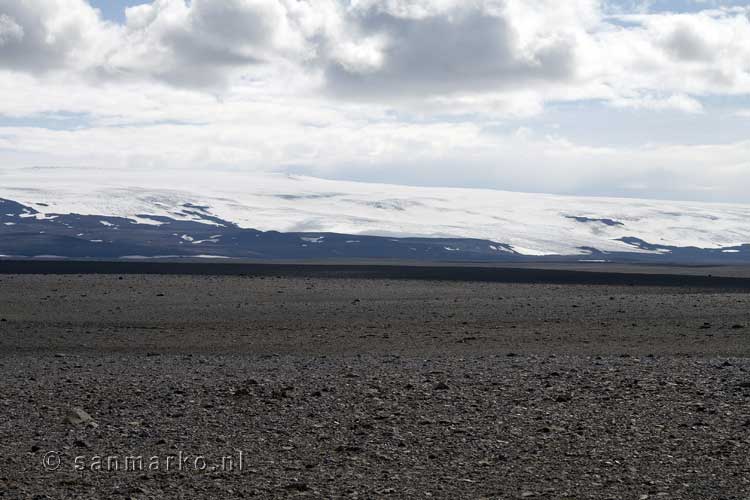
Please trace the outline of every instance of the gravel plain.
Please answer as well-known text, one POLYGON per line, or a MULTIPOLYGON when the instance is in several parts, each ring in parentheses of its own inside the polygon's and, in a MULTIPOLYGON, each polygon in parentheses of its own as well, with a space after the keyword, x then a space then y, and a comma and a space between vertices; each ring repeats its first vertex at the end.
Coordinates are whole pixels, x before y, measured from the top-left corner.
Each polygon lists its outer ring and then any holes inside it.
POLYGON ((353 498, 750 499, 750 294, 745 290, 627 285, 551 284, 285 276, 0 275, 0 498, 353 498))

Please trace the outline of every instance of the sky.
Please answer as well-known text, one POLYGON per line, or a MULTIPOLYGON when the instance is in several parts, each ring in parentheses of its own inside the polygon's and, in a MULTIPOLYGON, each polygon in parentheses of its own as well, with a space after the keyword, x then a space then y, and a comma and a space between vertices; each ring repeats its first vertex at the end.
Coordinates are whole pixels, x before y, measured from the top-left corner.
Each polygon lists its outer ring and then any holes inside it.
POLYGON ((0 183, 3 169, 38 166, 111 169, 145 178, 158 169, 189 178, 191 172, 294 172, 325 178, 416 185, 474 187, 533 192, 750 203, 750 4, 733 0, 341 0, 155 0, 151 2, 103 0, 0 0, 0 183))

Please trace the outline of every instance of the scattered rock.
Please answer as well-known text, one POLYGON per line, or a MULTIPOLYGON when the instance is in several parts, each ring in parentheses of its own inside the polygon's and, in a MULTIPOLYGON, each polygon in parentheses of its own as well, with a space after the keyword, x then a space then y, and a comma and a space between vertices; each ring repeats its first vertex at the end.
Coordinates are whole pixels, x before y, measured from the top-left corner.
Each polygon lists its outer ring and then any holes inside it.
POLYGON ((66 422, 74 425, 87 424, 93 422, 93 418, 86 412, 82 409, 78 407, 73 407, 66 412, 65 419, 66 422))
MULTIPOLYGON (((566 290, 558 287, 531 311, 524 298, 503 301, 495 312, 482 300, 496 285, 471 285, 470 303, 460 297, 456 318, 448 325, 440 324, 446 313, 440 302, 416 302, 401 310, 394 300, 383 305, 364 289, 337 291, 330 310, 314 302, 311 316, 292 306, 299 297, 296 288, 280 313, 264 302, 273 289, 255 299, 245 280, 224 309, 206 309, 206 323, 169 315, 170 323, 147 335, 117 316, 81 328, 64 321, 35 359, 25 354, 0 358, 4 383, 0 388, 0 429, 7 435, 0 445, 0 491, 13 498, 113 496, 117 498, 158 498, 175 492, 182 497, 246 498, 306 496, 336 498, 371 497, 494 498, 656 498, 668 490, 670 498, 714 498, 719 487, 726 498, 745 498, 741 479, 746 475, 743 447, 750 423, 750 361, 742 357, 750 338, 729 329, 749 302, 745 296, 702 295, 711 309, 677 320, 671 312, 695 299, 692 294, 625 294, 610 304, 605 289, 598 287, 592 299, 575 297, 585 315, 573 316, 566 290), (175 455, 180 451, 205 454, 209 468, 205 474, 179 473, 69 474, 71 456, 117 453, 175 455), (76 346, 101 340, 134 347, 135 356, 105 352, 101 357, 77 354, 76 346), (42 474, 41 460, 50 449, 63 453, 63 474, 42 474), (351 335, 390 330, 393 345, 375 348, 351 335), (655 315, 610 319, 621 302, 628 313, 648 310, 655 315), (216 464, 224 454, 235 457, 233 473, 223 473, 216 464), (231 344, 254 355, 218 354, 212 349, 231 344), (508 323, 520 314, 529 319, 514 334, 508 323), (253 304, 233 317, 234 299, 253 304), (362 294, 360 306, 345 307, 352 293, 362 294), (470 328, 453 329, 462 316, 471 316, 470 328), (713 324, 712 330, 698 331, 701 316, 713 324), (453 344, 457 338, 474 339, 472 346, 453 344), (234 449, 244 452, 242 475, 234 449), (653 312, 659 300, 664 301, 665 315, 653 312), (162 353, 162 358, 145 358, 149 350, 162 353), (38 415, 51 415, 53 422, 39 421, 38 415), (102 425, 94 432, 92 414, 102 425), (638 319, 638 332, 628 326, 638 319)), ((13 313, 14 341, 38 326, 18 323, 19 314, 13 313)), ((155 315, 154 287, 140 297, 155 315)), ((139 309, 128 311, 125 302, 136 295, 122 293, 123 309, 140 322, 139 309)), ((220 288, 213 278, 199 277, 211 294, 220 288)), ((170 301, 183 300, 170 283, 170 301)), ((131 276, 128 285, 146 278, 131 276)))
POLYGON ((74 446, 78 447, 79 448, 91 448, 91 444, 87 441, 79 439, 78 439, 74 441, 74 446))
POLYGON ((342 453, 358 453, 362 451, 362 448, 358 446, 352 445, 341 445, 336 448, 335 447, 335 451, 342 453))
POLYGON ((303 482, 294 482, 284 486, 283 488, 287 490, 294 491, 304 492, 309 490, 309 488, 307 484, 303 482))
POLYGON ((281 400, 290 397, 288 393, 288 389, 287 388, 284 388, 280 389, 276 389, 272 390, 271 397, 273 399, 281 400))

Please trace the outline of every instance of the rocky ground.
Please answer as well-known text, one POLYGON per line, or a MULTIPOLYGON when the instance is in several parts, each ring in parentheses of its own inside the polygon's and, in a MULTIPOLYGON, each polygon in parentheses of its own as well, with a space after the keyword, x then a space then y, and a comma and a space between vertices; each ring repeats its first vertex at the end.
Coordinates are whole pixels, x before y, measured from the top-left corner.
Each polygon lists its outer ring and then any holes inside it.
POLYGON ((0 498, 393 498, 750 499, 750 293, 729 290, 596 285, 534 285, 463 282, 190 276, 4 275, 0 283, 0 498))

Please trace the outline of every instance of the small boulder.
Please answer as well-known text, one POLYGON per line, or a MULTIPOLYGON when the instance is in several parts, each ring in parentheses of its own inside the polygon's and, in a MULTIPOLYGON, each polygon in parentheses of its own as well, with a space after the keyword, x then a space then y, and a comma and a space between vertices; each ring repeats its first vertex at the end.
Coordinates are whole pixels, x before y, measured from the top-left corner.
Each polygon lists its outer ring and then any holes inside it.
POLYGON ((306 483, 302 482, 295 481, 284 486, 283 488, 287 490, 301 492, 305 492, 309 490, 309 486, 306 483))
POLYGON ((78 439, 74 441, 74 446, 78 448, 91 448, 91 444, 88 441, 84 440, 78 439))
POLYGON ((93 418, 86 412, 82 409, 77 407, 73 407, 66 412, 65 419, 66 422, 74 425, 87 424, 93 422, 93 418))

